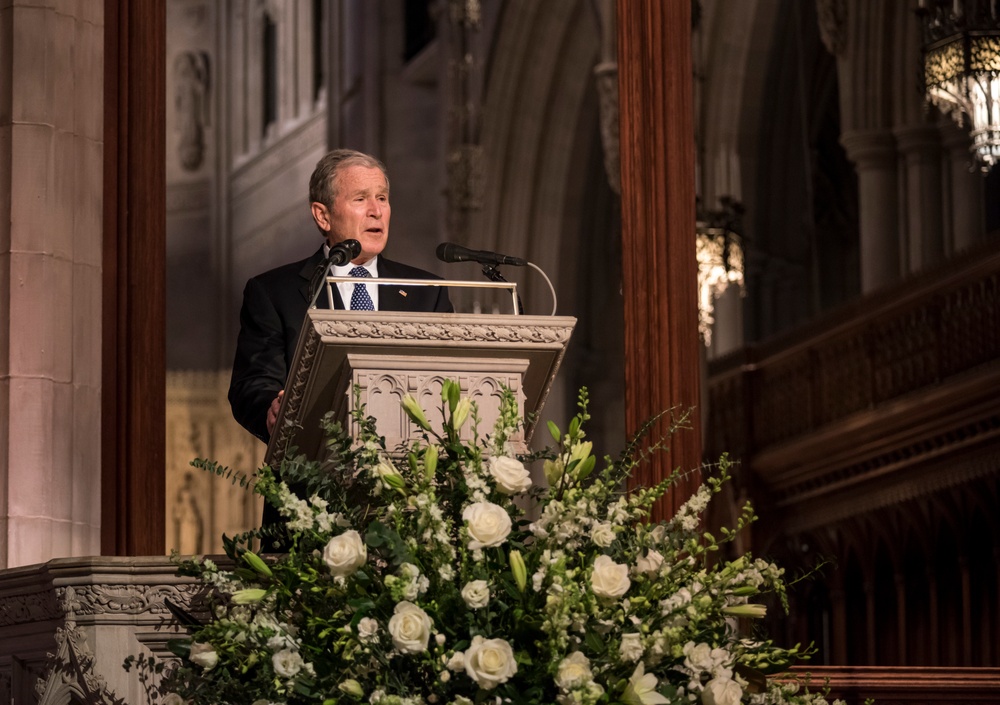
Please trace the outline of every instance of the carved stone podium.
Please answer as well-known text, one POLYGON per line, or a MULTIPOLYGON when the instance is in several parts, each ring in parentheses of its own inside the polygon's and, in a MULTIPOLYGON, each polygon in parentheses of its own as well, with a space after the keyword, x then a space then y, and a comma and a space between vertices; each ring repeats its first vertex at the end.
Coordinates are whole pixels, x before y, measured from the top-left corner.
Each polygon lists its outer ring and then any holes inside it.
MULTIPOLYGON (((576 321, 575 317, 384 312, 377 313, 310 308, 301 332, 278 419, 264 461, 277 464, 292 445, 308 457, 317 457, 323 444, 319 420, 330 410, 355 435, 351 414, 354 387, 359 386, 367 414, 374 417, 390 451, 420 435, 399 405, 404 394, 411 394, 424 408, 432 425, 440 425, 443 415, 440 393, 444 379, 457 380, 464 395, 476 401, 481 419, 480 435, 490 432, 498 416, 501 385, 515 392, 522 418, 542 408, 576 321)), ((525 450, 534 427, 528 423, 522 436, 512 439, 516 452, 525 450)))

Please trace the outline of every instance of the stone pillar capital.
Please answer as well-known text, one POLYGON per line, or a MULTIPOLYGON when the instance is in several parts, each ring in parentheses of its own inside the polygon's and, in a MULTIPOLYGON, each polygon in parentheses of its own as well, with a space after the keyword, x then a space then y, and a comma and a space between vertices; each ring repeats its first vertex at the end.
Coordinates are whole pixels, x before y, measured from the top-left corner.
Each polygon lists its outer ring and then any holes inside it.
POLYGON ((849 159, 861 170, 872 168, 887 167, 892 166, 896 158, 896 140, 892 133, 887 130, 862 129, 848 131, 841 135, 840 141, 846 152, 849 159))
POLYGON ((906 125, 897 127, 892 130, 899 150, 909 158, 914 157, 938 157, 942 143, 940 130, 935 125, 906 125))

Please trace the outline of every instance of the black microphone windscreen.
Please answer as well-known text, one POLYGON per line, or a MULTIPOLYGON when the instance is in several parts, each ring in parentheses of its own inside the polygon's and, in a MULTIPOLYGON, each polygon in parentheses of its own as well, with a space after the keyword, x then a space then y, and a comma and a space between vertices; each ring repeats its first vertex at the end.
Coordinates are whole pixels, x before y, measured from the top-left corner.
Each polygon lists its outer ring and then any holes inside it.
POLYGON ((438 259, 444 262, 449 263, 460 261, 460 250, 465 249, 452 243, 444 242, 439 244, 436 250, 436 255, 438 259))

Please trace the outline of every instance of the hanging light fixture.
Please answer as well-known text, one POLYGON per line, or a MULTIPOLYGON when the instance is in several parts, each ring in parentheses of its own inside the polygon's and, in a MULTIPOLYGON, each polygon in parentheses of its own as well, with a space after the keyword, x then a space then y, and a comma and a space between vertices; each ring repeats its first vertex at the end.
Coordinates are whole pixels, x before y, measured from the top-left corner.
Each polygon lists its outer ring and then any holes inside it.
POLYGON ((920 0, 918 11, 924 33, 923 52, 924 84, 927 100, 954 119, 961 127, 971 122, 972 149, 983 170, 987 171, 1000 160, 1000 15, 1000 0, 920 0))
POLYGON ((696 229, 696 253, 698 264, 699 306, 699 332, 705 347, 711 346, 712 326, 714 322, 714 299, 723 294, 731 283, 742 288, 744 283, 744 270, 742 241, 739 234, 743 211, 742 205, 730 197, 724 196, 719 199, 721 208, 717 210, 705 210, 698 202, 696 229))

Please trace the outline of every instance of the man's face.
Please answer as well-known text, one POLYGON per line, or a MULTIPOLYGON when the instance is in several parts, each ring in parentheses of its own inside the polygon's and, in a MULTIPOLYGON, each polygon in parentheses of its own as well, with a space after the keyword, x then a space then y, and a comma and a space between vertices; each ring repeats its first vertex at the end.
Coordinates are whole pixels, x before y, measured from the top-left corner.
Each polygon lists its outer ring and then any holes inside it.
POLYGON ((362 244, 361 254, 352 261, 356 264, 364 263, 381 253, 387 241, 391 209, 390 210, 388 184, 382 171, 378 168, 353 165, 344 168, 335 176, 334 189, 335 194, 331 209, 320 203, 312 203, 312 214, 319 228, 326 232, 330 246, 348 239, 356 239, 362 244))

